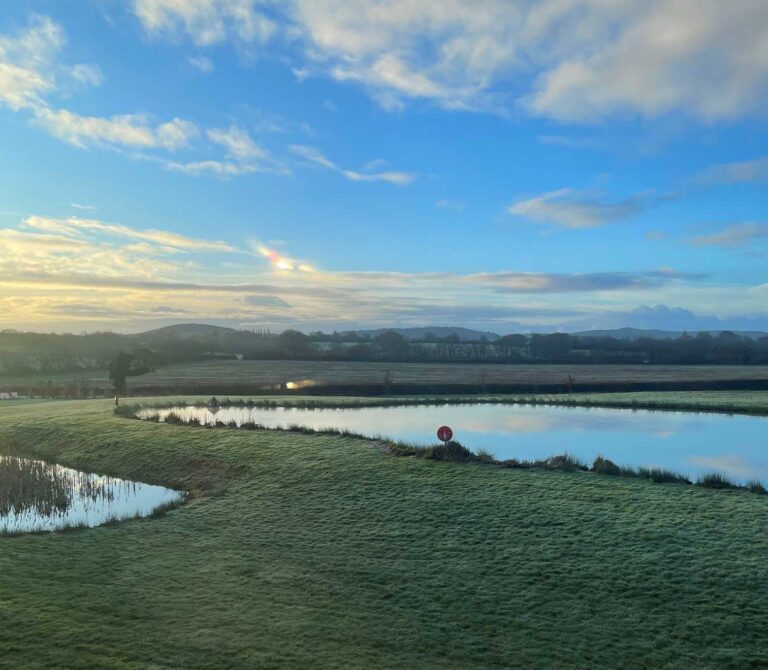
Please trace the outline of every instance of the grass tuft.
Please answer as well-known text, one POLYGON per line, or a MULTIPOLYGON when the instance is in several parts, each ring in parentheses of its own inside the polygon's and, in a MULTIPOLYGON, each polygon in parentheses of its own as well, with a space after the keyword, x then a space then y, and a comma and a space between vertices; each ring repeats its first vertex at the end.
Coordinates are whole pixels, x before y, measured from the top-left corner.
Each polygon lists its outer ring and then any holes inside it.
POLYGON ((588 471, 589 469, 585 463, 576 457, 567 453, 553 456, 538 462, 539 467, 556 470, 569 471, 588 471))
POLYGON ((428 448, 426 457, 432 460, 459 462, 468 462, 476 460, 476 455, 470 450, 457 441, 450 441, 444 444, 439 444, 428 448))
POLYGON ((644 467, 639 467, 636 472, 639 478, 648 479, 656 483, 675 483, 689 484, 693 483, 685 476, 670 470, 656 467, 652 468, 644 467))
POLYGON ((601 456, 597 456, 594 460, 592 468, 592 471, 599 474, 615 476, 621 476, 624 474, 622 468, 612 461, 601 456))
POLYGON ((721 473, 713 472, 711 473, 707 473, 699 477, 696 482, 696 485, 708 488, 723 489, 733 489, 739 487, 731 481, 727 476, 721 473))
POLYGON ((475 452, 476 459, 480 462, 488 464, 497 464, 498 462, 494 455, 489 450, 485 449, 480 449, 475 452))

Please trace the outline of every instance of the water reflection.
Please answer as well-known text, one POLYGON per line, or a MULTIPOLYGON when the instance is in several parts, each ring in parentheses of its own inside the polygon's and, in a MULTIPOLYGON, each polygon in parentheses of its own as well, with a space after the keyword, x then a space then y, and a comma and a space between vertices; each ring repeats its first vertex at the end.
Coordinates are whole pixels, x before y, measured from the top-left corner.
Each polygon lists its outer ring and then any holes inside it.
POLYGON ((421 444, 434 444, 436 427, 445 424, 452 426, 457 439, 474 450, 486 449, 500 459, 540 459, 566 451, 588 462, 599 454, 622 465, 669 468, 693 478, 715 469, 742 481, 753 477, 768 481, 768 421, 761 417, 613 409, 499 404, 467 404, 325 409, 222 407, 215 415, 203 407, 184 407, 160 410, 144 410, 139 417, 164 420, 173 413, 185 422, 192 420, 205 424, 239 425, 249 422, 272 428, 282 428, 298 425, 318 430, 333 428, 421 444))
POLYGON ((57 465, 30 459, 0 456, 0 534, 55 530, 79 526, 92 527, 116 520, 148 515, 160 508, 180 503, 184 497, 184 493, 163 487, 87 473, 57 465))

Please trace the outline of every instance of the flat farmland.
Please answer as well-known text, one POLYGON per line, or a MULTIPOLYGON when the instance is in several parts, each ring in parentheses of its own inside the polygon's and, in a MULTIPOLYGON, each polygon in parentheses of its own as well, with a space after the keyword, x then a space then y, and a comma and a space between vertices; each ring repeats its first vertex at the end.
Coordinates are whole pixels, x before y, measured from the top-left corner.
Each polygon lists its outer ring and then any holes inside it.
MULTIPOLYGON (((128 378, 129 386, 134 393, 214 391, 218 393, 256 392, 260 390, 275 390, 282 385, 311 391, 312 387, 349 387, 372 390, 384 386, 385 377, 389 374, 393 391, 416 387, 433 387, 434 392, 439 392, 440 387, 463 387, 468 390, 498 387, 516 387, 519 392, 545 392, 564 387, 570 375, 576 390, 657 390, 722 384, 729 387, 761 388, 763 381, 768 388, 768 366, 662 365, 570 365, 548 364, 468 364, 255 360, 218 360, 194 362, 160 367, 149 374, 128 378), (631 388, 645 384, 645 389, 631 388)), ((58 386, 87 384, 105 390, 111 387, 106 370, 85 370, 67 373, 43 373, 21 376, 0 375, 0 390, 21 390, 50 381, 58 386)))
POLYGON ((292 361, 227 361, 200 362, 161 368, 149 374, 128 379, 133 388, 153 388, 196 385, 271 385, 294 384, 296 388, 310 388, 314 386, 359 385, 363 386, 382 385, 388 372, 394 386, 453 385, 502 385, 541 386, 562 384, 570 374, 576 386, 601 384, 664 383, 730 382, 768 380, 768 366, 689 366, 611 365, 459 364, 433 364, 366 362, 292 361))

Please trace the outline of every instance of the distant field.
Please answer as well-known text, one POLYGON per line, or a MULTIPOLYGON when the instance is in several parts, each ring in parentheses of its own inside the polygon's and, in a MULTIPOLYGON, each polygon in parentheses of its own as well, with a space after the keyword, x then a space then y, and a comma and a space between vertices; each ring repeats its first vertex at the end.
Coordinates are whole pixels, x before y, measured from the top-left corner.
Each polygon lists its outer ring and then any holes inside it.
MULTIPOLYGON (((371 362, 283 361, 240 361, 227 360, 197 362, 163 367, 149 374, 129 378, 129 385, 134 392, 149 392, 161 390, 180 391, 203 387, 220 388, 222 393, 232 386, 233 392, 255 390, 259 387, 295 383, 298 389, 316 386, 382 386, 385 374, 390 373, 393 387, 457 385, 481 387, 505 385, 527 387, 534 393, 536 386, 563 386, 569 374, 573 379, 575 388, 603 385, 620 387, 635 384, 658 385, 709 383, 713 382, 740 383, 765 381, 768 387, 768 366, 717 366, 695 365, 688 366, 624 365, 460 364, 428 364, 371 362)), ((76 383, 84 378, 91 386, 109 386, 106 370, 77 373, 23 377, 8 377, 0 380, 0 390, 52 380, 56 384, 76 383)))
POLYGON ((25 388, 31 385, 43 384, 49 381, 56 385, 63 385, 85 381, 93 386, 110 386, 107 370, 100 370, 96 369, 71 372, 39 373, 24 375, 0 373, 0 390, 15 390, 20 387, 25 388))
POLYGON ((576 382, 671 381, 683 379, 699 381, 716 380, 768 380, 768 366, 662 366, 640 365, 550 365, 506 364, 427 364, 371 362, 241 361, 208 361, 164 368, 132 380, 135 386, 146 386, 222 381, 276 384, 309 379, 318 384, 380 384, 388 370, 395 384, 450 383, 476 384, 487 383, 561 383, 569 373, 576 382))

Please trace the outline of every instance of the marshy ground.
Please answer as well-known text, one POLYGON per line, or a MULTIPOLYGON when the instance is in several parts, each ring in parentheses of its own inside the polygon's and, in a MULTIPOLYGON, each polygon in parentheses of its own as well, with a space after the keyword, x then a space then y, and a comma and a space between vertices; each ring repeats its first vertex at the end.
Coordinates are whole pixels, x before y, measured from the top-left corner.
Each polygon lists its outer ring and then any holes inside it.
POLYGON ((15 668, 279 668, 283 667, 448 668, 657 667, 740 668, 768 665, 768 496, 573 472, 504 469, 385 455, 365 439, 271 431, 210 430, 129 420, 114 415, 109 401, 64 401, 0 406, 0 450, 192 492, 191 502, 160 517, 82 531, 0 539, 0 667, 15 668))

